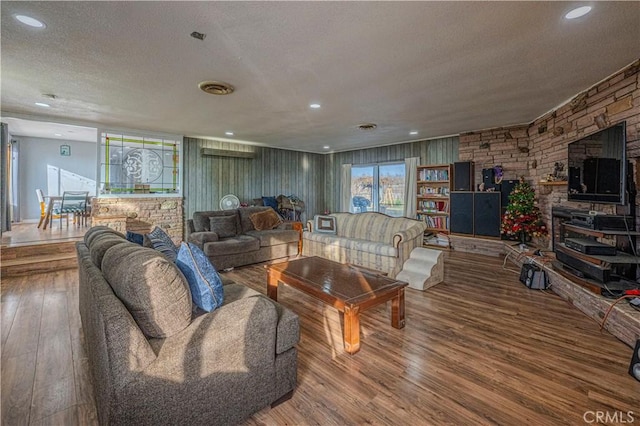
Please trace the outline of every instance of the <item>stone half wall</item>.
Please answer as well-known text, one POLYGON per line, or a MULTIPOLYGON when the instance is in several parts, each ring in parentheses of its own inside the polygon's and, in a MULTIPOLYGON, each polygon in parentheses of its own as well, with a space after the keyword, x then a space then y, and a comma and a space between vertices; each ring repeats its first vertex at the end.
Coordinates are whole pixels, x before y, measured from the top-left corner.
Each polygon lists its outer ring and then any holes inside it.
MULTIPOLYGON (((545 185, 540 182, 554 171, 554 163, 563 162, 567 173, 568 144, 600 130, 599 125, 606 128, 626 120, 627 159, 634 166, 634 177, 637 188, 640 181, 638 169, 640 165, 640 59, 604 81, 577 95, 570 101, 527 125, 497 128, 460 134, 459 143, 459 161, 474 161, 476 184, 482 181, 480 170, 498 165, 503 167, 505 179, 518 179, 521 175, 534 186, 545 222, 550 227, 552 206, 563 206, 602 211, 608 213, 628 213, 628 207, 609 204, 595 204, 571 202, 567 201, 567 185, 545 185)), ((548 239, 539 242, 550 247, 551 243, 548 239)), ((632 202, 638 203, 638 198, 632 202)))
POLYGON ((163 229, 173 239, 174 243, 180 243, 183 239, 183 199, 175 197, 110 198, 93 198, 92 203, 92 226, 105 225, 123 233, 129 231, 140 233, 148 233, 157 226, 163 229))

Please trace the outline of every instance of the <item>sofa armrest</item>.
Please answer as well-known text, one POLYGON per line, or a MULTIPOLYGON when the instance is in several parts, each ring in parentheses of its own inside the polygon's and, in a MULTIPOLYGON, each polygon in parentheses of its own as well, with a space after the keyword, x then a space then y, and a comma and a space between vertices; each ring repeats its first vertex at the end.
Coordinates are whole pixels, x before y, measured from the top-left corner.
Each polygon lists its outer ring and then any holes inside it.
POLYGON ((205 231, 203 232, 196 232, 189 234, 188 238, 188 242, 194 243, 202 250, 205 243, 219 241, 219 237, 218 234, 212 231, 205 231))
POLYGON ((293 224, 295 222, 283 222, 279 224, 275 229, 282 230, 292 230, 294 229, 293 224))
POLYGON ((187 228, 188 234, 190 234, 196 232, 195 230, 195 226, 193 220, 194 219, 188 219, 187 222, 187 228))
POLYGON ((398 248, 400 244, 404 241, 405 242, 410 241, 420 235, 424 233, 424 227, 420 226, 413 226, 405 230, 401 231, 394 234, 393 239, 393 246, 398 248))
POLYGON ((198 317, 183 331, 164 340, 155 361, 144 371, 145 376, 169 379, 191 377, 205 377, 212 374, 233 371, 244 371, 265 365, 271 365, 275 362, 276 350, 276 336, 278 313, 273 303, 263 297, 246 297, 219 308, 210 313, 198 317))
POLYGON ((312 220, 308 220, 306 223, 307 231, 309 232, 313 232, 313 222, 312 220))

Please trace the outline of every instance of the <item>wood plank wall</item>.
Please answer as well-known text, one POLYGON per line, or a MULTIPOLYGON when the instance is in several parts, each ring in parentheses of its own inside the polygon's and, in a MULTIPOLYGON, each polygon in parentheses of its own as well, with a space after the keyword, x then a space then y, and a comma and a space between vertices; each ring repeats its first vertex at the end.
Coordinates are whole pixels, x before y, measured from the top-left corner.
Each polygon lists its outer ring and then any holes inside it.
POLYGON ((377 147, 373 148, 342 152, 326 155, 325 166, 325 172, 326 180, 324 197, 327 209, 331 211, 338 211, 340 204, 340 172, 342 164, 371 164, 395 161, 402 161, 406 158, 420 156, 420 164, 446 164, 458 161, 458 136, 443 138, 377 147))
POLYGON ((227 194, 234 194, 243 202, 251 203, 251 199, 272 195, 296 195, 305 202, 306 211, 301 219, 306 220, 326 210, 335 211, 339 207, 340 167, 343 163, 362 164, 382 163, 417 156, 421 157, 421 164, 433 164, 450 163, 458 160, 458 136, 329 154, 316 154, 246 145, 204 139, 184 138, 183 158, 184 176, 185 218, 191 218, 195 211, 217 210, 220 198, 227 194), (225 157, 202 156, 201 148, 232 150, 255 153, 255 159, 225 157))
POLYGON ((210 210, 218 210, 221 197, 227 194, 234 194, 243 202, 250 204, 252 199, 264 196, 295 195, 304 201, 306 210, 302 219, 313 217, 314 212, 320 211, 324 205, 324 155, 247 145, 211 140, 191 138, 184 138, 183 156, 184 178, 184 206, 185 218, 191 218, 195 211, 210 210), (201 148, 208 148, 256 153, 253 159, 229 157, 202 156, 201 148))

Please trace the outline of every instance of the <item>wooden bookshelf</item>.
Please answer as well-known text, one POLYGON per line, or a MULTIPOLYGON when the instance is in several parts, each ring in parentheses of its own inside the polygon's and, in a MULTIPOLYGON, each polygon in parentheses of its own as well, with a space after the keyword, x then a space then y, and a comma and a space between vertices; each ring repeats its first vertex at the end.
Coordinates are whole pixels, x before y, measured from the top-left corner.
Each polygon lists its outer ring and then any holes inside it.
MULTIPOLYGON (((449 235, 449 196, 451 189, 451 166, 448 164, 439 164, 437 165, 421 165, 417 167, 416 210, 416 218, 426 223, 425 240, 429 234, 433 234, 437 238, 440 233, 440 241, 443 241, 445 236, 449 235)), ((425 242, 425 246, 447 249, 449 245, 447 236, 447 241, 446 245, 442 244, 425 242)))

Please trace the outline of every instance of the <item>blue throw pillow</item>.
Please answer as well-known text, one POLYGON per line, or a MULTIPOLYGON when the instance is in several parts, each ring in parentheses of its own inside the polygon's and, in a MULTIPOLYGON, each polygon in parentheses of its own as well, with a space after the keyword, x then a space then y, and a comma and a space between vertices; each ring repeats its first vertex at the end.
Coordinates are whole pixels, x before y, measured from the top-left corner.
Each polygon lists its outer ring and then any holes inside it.
POLYGON ((191 243, 182 243, 177 255, 176 264, 185 276, 190 287, 193 303, 200 308, 209 313, 223 304, 224 295, 222 282, 219 275, 205 254, 195 245, 191 243))
POLYGON ((177 250, 173 242, 167 233, 157 226, 152 232, 147 235, 154 249, 159 251, 167 257, 172 261, 176 262, 177 250))
POLYGON ((135 233, 131 231, 127 231, 126 234, 126 240, 137 244, 142 246, 143 244, 144 238, 143 234, 141 234, 135 233))
POLYGON ((278 209, 278 203, 276 197, 262 197, 264 207, 265 206, 272 207, 276 212, 278 209))

